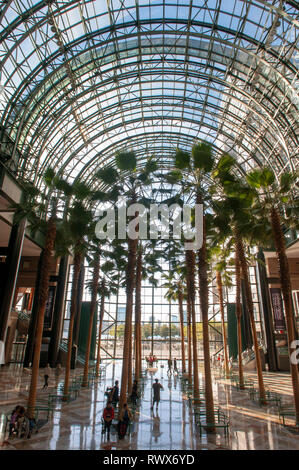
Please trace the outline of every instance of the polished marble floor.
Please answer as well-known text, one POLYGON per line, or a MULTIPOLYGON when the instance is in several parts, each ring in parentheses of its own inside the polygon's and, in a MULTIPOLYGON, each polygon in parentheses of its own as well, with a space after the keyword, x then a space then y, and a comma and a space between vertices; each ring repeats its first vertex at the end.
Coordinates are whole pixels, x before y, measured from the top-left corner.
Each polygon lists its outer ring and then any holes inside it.
MULTIPOLYGON (((215 403, 230 419, 229 435, 225 436, 222 429, 216 435, 200 434, 194 423, 194 418, 187 397, 182 389, 180 379, 176 376, 167 377, 166 364, 159 363, 157 372, 147 373, 141 403, 136 410, 131 433, 122 440, 112 433, 109 442, 102 432, 101 418, 105 401, 104 392, 107 386, 111 386, 116 379, 120 379, 121 361, 112 361, 103 364, 102 372, 100 381, 81 391, 77 399, 67 404, 59 404, 47 423, 30 439, 8 438, 8 434, 4 432, 4 415, 17 404, 25 404, 30 382, 30 371, 18 365, 2 366, 0 370, 0 445, 2 450, 46 450, 77 450, 122 449, 173 450, 208 449, 269 450, 274 449, 299 450, 299 434, 281 425, 275 406, 261 407, 249 398, 248 392, 235 390, 229 380, 222 379, 217 369, 213 370, 213 386, 215 403), (164 388, 158 410, 151 411, 152 385, 155 378, 159 379, 164 388)), ((268 389, 280 393, 284 403, 292 403, 290 374, 286 373, 274 373, 264 372, 265 383, 268 389)), ((49 378, 49 390, 43 390, 43 371, 41 368, 38 394, 38 398, 46 400, 49 393, 54 393, 59 383, 63 381, 63 372, 58 376, 54 370, 49 378)), ((245 375, 256 382, 256 374, 252 372, 245 375)), ((203 368, 199 377, 204 388, 203 368)), ((78 369, 71 374, 78 374, 78 369)))

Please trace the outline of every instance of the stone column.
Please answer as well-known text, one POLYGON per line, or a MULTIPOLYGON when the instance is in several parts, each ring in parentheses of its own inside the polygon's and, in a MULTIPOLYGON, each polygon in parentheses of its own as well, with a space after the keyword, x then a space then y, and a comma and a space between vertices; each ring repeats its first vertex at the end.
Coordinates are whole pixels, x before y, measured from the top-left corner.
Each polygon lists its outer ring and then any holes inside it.
POLYGON ((256 266, 256 273, 257 285, 258 293, 260 301, 260 308, 262 316, 263 314, 265 335, 267 350, 269 370, 272 371, 278 371, 277 354, 275 342, 273 321, 270 300, 269 292, 265 267, 263 263, 265 263, 265 258, 262 249, 259 249, 258 255, 258 259, 262 261, 262 264, 258 262, 256 266))
POLYGON ((57 363, 58 356, 59 350, 59 344, 61 337, 61 333, 63 324, 64 316, 64 306, 66 286, 67 282, 68 268, 69 264, 68 263, 69 257, 62 257, 60 261, 59 269, 55 302, 54 308, 53 319, 50 342, 49 347, 48 362, 52 367, 56 367, 57 363))
POLYGON ((5 268, 5 274, 3 277, 3 283, 1 287, 0 302, 0 340, 5 342, 8 319, 12 308, 19 268, 25 234, 26 220, 25 218, 18 224, 12 226, 8 247, 5 268))
POLYGON ((29 364, 32 363, 34 349, 35 337, 36 327, 37 323, 38 305, 39 290, 39 286, 41 275, 41 266, 42 264, 43 250, 40 255, 39 260, 35 285, 34 294, 33 304, 31 313, 29 326, 28 331, 28 336, 27 341, 24 358, 24 367, 29 367, 29 364))

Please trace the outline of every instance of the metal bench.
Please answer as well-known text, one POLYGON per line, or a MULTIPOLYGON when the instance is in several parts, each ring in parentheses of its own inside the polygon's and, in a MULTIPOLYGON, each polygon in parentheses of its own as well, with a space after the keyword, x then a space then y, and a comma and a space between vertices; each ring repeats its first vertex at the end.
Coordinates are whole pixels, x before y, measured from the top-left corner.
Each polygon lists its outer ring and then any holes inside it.
POLYGON ((210 424, 207 420, 206 413, 205 409, 196 413, 195 418, 195 424, 198 426, 200 435, 201 437, 203 430, 204 430, 208 432, 212 432, 217 429, 223 429, 225 434, 223 435, 228 436, 229 427, 230 423, 228 417, 219 409, 217 409, 214 413, 215 422, 210 424))
POLYGON ((296 415, 294 406, 290 405, 282 405, 281 402, 278 408, 278 414, 280 419, 282 418, 283 425, 286 426, 285 419, 288 418, 293 418, 294 421, 296 421, 296 415))
POLYGON ((254 401, 258 400, 260 406, 264 406, 269 404, 271 403, 279 407, 281 404, 281 398, 277 393, 266 390, 265 393, 265 400, 260 397, 260 395, 259 390, 255 389, 251 389, 250 391, 249 389, 249 394, 250 398, 254 401))
POLYGON ((64 402, 69 403, 71 399, 71 393, 68 392, 67 394, 62 393, 54 394, 49 395, 49 404, 54 404, 52 403, 58 401, 62 401, 64 402))
POLYGON ((233 379, 234 384, 233 382, 232 386, 238 390, 242 390, 246 389, 246 390, 250 389, 250 390, 254 389, 254 383, 252 380, 248 379, 247 379, 243 381, 244 388, 241 388, 239 378, 240 377, 233 379))

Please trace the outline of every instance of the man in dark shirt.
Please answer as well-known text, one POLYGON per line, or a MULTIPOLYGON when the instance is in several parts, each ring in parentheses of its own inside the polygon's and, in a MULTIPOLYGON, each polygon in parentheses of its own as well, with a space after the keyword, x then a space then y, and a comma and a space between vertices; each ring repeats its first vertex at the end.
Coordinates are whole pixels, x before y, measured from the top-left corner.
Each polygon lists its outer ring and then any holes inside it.
POLYGON ((172 361, 169 357, 168 362, 168 369, 167 374, 170 375, 171 375, 172 365, 172 361))
POLYGON ((117 381, 115 381, 115 384, 112 390, 111 397, 111 402, 117 404, 119 400, 119 382, 117 381))
POLYGON ((153 399, 153 404, 151 408, 152 410, 156 401, 156 406, 158 409, 158 405, 160 400, 160 391, 161 389, 164 390, 163 386, 158 382, 158 379, 155 379, 155 383, 153 385, 154 394, 153 399))

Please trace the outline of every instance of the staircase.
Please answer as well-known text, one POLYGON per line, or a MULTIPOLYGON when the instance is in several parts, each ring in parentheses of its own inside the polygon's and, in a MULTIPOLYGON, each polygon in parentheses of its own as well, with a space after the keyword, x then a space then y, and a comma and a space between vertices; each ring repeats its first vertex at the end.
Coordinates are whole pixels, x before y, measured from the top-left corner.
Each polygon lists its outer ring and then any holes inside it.
MULTIPOLYGON (((67 354, 68 349, 67 344, 67 340, 63 339, 60 341, 59 348, 63 353, 63 354, 67 354)), ((78 365, 83 366, 85 365, 85 355, 78 353, 77 355, 76 362, 78 365)), ((90 367, 94 366, 96 363, 96 361, 94 360, 90 360, 89 363, 90 367)))

